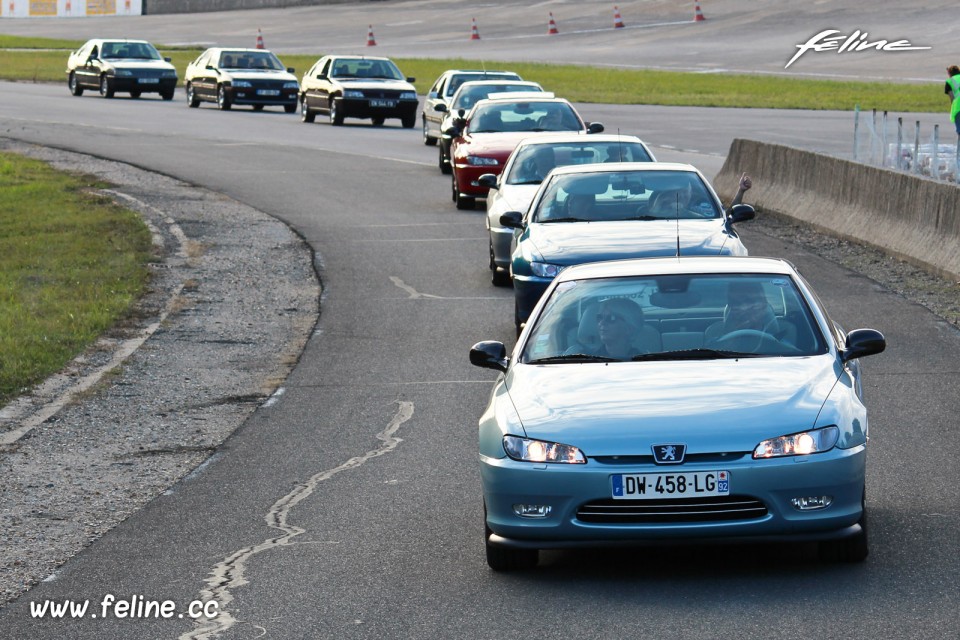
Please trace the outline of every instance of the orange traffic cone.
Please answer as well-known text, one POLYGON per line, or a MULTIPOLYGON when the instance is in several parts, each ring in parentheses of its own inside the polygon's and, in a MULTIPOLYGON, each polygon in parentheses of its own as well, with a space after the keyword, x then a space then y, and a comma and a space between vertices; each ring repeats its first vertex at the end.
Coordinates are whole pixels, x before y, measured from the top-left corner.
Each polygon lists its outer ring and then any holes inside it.
POLYGON ((701 10, 700 3, 699 1, 695 1, 695 14, 694 21, 704 21, 705 18, 701 10))
POLYGON ((262 36, 261 30, 258 27, 258 32, 256 40, 256 48, 259 49, 264 49, 264 42, 262 36))
POLYGON ((367 39, 366 46, 376 46, 376 42, 374 38, 374 34, 372 29, 372 25, 369 25, 369 27, 367 39))
POLYGON ((625 25, 618 8, 615 4, 614 10, 615 8, 614 19, 614 28, 624 28, 625 25))
POLYGON ((556 23, 553 16, 552 12, 549 13, 548 35, 555 35, 559 34, 556 23))
POLYGON ((471 36, 470 37, 471 40, 479 40, 480 38, 478 31, 477 23, 475 18, 472 18, 471 36))

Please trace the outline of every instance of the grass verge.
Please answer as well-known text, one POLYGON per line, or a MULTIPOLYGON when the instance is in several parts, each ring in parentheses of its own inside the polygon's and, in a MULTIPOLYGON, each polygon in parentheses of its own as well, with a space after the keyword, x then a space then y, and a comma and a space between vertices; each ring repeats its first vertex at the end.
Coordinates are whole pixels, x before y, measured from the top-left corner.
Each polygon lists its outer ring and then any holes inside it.
POLYGON ((58 370, 126 315, 145 288, 149 277, 146 265, 151 258, 151 235, 138 215, 91 191, 104 185, 91 178, 57 172, 44 163, 12 154, 0 152, 0 265, 0 406, 58 370))
MULTIPOLYGON (((538 82, 546 89, 575 102, 614 104, 827 110, 853 110, 857 104, 866 109, 894 112, 944 112, 944 101, 941 86, 902 83, 856 82, 804 79, 788 76, 709 74, 545 64, 504 62, 495 64, 497 68, 513 70, 526 79, 538 82)), ((81 41, 51 40, 0 35, 0 77, 5 80, 66 83, 65 69, 69 51, 82 45, 81 41)), ((418 93, 425 94, 442 71, 452 68, 478 68, 478 62, 464 59, 412 59, 396 58, 395 62, 407 76, 415 77, 418 93)), ((188 63, 199 55, 201 50, 160 46, 161 54, 171 58, 182 78, 188 63)), ((300 75, 308 70, 322 54, 309 55, 280 55, 286 67, 294 67, 300 75)))

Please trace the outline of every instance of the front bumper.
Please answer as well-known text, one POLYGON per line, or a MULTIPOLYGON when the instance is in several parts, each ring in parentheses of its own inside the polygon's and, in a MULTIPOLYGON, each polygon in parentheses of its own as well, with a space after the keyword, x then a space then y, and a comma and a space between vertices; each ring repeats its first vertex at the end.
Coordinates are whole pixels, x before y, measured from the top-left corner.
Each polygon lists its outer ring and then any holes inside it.
POLYGON ((856 535, 860 531, 866 455, 865 446, 847 450, 836 449, 816 456, 754 461, 748 455, 719 463, 698 463, 667 467, 650 465, 605 464, 590 459, 586 465, 535 465, 511 460, 481 457, 481 473, 491 544, 508 547, 537 549, 680 543, 828 540, 856 535), (579 510, 584 504, 611 499, 612 493, 612 476, 621 473, 664 473, 707 470, 729 470, 731 495, 750 497, 766 507, 765 514, 744 519, 723 516, 711 521, 684 521, 681 516, 668 521, 616 522, 588 522, 580 518, 579 510), (831 495, 834 501, 828 508, 812 511, 799 511, 790 504, 790 498, 809 495, 831 495), (538 504, 551 506, 550 514, 542 518, 520 517, 513 512, 514 504, 538 504))
POLYGON ((369 98, 338 98, 338 104, 339 112, 345 117, 362 119, 371 118, 397 118, 404 119, 415 118, 420 103, 415 100, 393 100, 395 106, 374 106, 369 98))
POLYGON ((523 323, 527 320, 536 305, 552 281, 552 278, 543 278, 528 274, 518 274, 513 272, 513 281, 518 319, 523 323))
POLYGON ((225 88, 232 104, 241 105, 286 105, 297 104, 299 91, 295 88, 274 90, 268 89, 265 91, 278 91, 278 95, 264 95, 261 89, 244 87, 242 88, 230 86, 225 88))
POLYGON ((110 79, 114 91, 122 92, 139 91, 142 93, 165 93, 174 91, 177 85, 177 78, 161 78, 152 83, 150 78, 143 78, 124 76, 111 76, 110 79))

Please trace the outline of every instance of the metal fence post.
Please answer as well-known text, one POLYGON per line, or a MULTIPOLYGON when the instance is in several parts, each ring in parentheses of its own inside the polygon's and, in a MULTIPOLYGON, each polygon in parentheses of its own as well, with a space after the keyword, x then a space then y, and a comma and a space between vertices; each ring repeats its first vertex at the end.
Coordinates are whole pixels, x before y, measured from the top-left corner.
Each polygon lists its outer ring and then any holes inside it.
POLYGON ((884 110, 882 118, 881 151, 883 160, 880 166, 887 166, 887 162, 886 157, 888 152, 887 149, 887 120, 888 112, 884 110))
POLYGON ((938 181, 940 180, 939 165, 939 125, 935 123, 933 133, 933 146, 934 150, 933 159, 933 163, 931 169, 931 173, 934 179, 938 181))
POLYGON ((877 133, 876 125, 877 123, 876 116, 877 118, 877 112, 875 108, 872 110, 870 134, 870 155, 868 161, 871 164, 876 164, 876 155, 877 133))
POLYGON ((854 118, 854 129, 853 152, 853 159, 855 162, 858 158, 858 135, 859 117, 860 109, 859 104, 855 105, 854 118))
POLYGON ((903 165, 902 158, 903 129, 903 118, 898 116, 898 121, 896 151, 896 158, 895 165, 896 169, 901 170, 903 165))
POLYGON ((918 120, 915 125, 915 141, 913 157, 913 165, 912 169, 914 174, 920 174, 920 168, 919 156, 920 146, 920 121, 918 120))

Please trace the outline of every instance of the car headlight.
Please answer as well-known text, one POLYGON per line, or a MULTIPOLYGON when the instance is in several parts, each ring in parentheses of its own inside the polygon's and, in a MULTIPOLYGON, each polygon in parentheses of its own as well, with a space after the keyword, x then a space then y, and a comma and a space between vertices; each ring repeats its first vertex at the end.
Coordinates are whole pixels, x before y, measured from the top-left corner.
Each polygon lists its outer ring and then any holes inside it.
POLYGON ((503 446, 507 455, 514 460, 539 463, 553 463, 586 464, 586 459, 582 452, 576 447, 569 445, 552 442, 530 439, 506 434, 503 438, 503 446))
POLYGON ((290 82, 284 82, 283 86, 281 87, 284 89, 298 89, 299 87, 298 83, 296 81, 292 81, 290 82))
POLYGON ((495 158, 467 155, 467 164, 474 166, 495 166, 499 165, 499 161, 495 158))
POLYGON ((359 90, 345 90, 343 94, 343 98, 363 98, 364 96, 363 92, 359 90))
POLYGON ((133 75, 133 71, 126 69, 118 69, 114 71, 116 77, 129 77, 133 75))
POLYGON ((547 278, 554 278, 563 270, 563 266, 535 261, 530 263, 532 273, 536 276, 547 278))
POLYGON ((162 72, 161 77, 166 78, 172 78, 176 79, 177 78, 177 74, 175 70, 168 70, 170 71, 166 71, 162 72))
POLYGON ((402 100, 417 100, 416 92, 401 92, 399 98, 402 100))
POLYGON ((753 459, 805 455, 824 452, 833 448, 837 443, 839 436, 839 429, 835 425, 823 428, 779 437, 763 441, 758 444, 753 453, 753 459))
POLYGON ((231 83, 233 87, 242 88, 251 88, 252 86, 251 82, 244 80, 235 80, 231 83))

